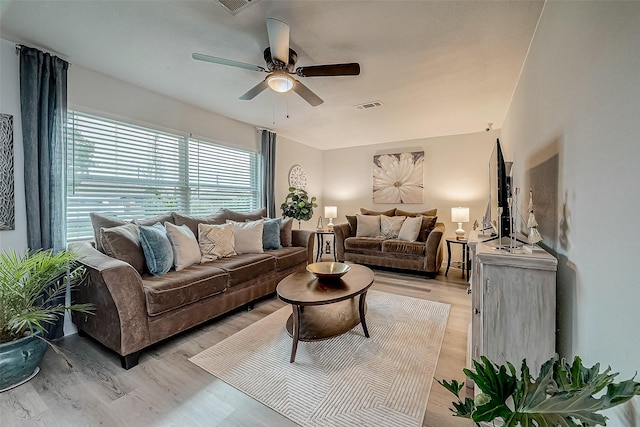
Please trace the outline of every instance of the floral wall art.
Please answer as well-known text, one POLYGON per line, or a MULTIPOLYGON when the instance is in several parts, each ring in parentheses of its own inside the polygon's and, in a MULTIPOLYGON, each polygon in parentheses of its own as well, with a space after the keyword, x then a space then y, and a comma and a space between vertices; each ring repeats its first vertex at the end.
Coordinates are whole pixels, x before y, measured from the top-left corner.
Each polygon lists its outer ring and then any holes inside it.
POLYGON ((14 173, 13 150, 13 116, 5 114, 0 114, 0 230, 13 230, 15 221, 14 196, 14 173))
POLYGON ((418 151, 393 154, 373 155, 373 203, 413 203, 418 204, 423 203, 423 175, 424 151, 418 151))

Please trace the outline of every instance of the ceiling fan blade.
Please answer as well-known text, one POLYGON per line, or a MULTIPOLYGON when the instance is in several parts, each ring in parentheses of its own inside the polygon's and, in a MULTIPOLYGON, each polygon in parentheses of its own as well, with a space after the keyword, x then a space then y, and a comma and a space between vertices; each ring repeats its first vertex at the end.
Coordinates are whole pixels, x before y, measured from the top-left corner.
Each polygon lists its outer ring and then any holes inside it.
POLYGON ((272 18, 267 18, 267 29, 270 47, 270 50, 272 58, 281 62, 286 65, 289 61, 289 36, 290 32, 288 24, 272 18))
POLYGON ((338 64, 324 65, 301 67, 296 68, 296 74, 302 77, 331 76, 335 76, 360 75, 360 67, 358 63, 347 63, 343 64, 338 64))
POLYGON ((261 82, 252 88, 240 97, 239 99, 244 100, 250 100, 252 99, 259 94, 269 87, 267 82, 266 79, 261 82))
POLYGON ((196 53, 192 53, 192 59, 208 62, 224 65, 236 67, 254 71, 267 72, 263 67, 222 58, 202 54, 196 53))
POLYGON ((295 80, 295 83, 292 89, 295 92, 300 96, 312 106, 314 107, 319 105, 323 103, 324 101, 306 86, 297 80, 295 80))

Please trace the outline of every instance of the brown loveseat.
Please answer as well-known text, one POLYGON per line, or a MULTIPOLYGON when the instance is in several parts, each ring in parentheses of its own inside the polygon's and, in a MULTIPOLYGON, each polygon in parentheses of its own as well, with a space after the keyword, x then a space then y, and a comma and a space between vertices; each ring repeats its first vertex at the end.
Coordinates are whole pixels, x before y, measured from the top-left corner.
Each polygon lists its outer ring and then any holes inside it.
POLYGON ((361 209, 361 215, 384 215, 389 217, 400 216, 411 217, 422 216, 422 226, 416 241, 409 241, 379 236, 371 237, 357 237, 357 216, 347 216, 348 223, 334 226, 336 258, 340 261, 346 261, 360 264, 418 271, 426 273, 433 278, 438 272, 442 263, 442 239, 445 229, 444 223, 436 222, 436 209, 418 213, 408 212, 393 208, 387 211, 377 212, 361 209))
MULTIPOLYGON (((96 308, 94 316, 73 312, 73 320, 81 334, 87 334, 120 355, 123 368, 128 369, 136 365, 142 349, 180 332, 274 292, 279 281, 293 272, 304 271, 308 262, 312 262, 313 254, 314 233, 306 230, 293 230, 289 228, 291 245, 258 253, 245 253, 190 266, 177 272, 173 269, 161 276, 153 276, 146 272, 139 273, 130 263, 109 256, 95 248, 91 242, 72 243, 70 247, 89 271, 89 284, 78 288, 74 295, 74 303, 92 303, 96 308)), ((165 219, 173 217, 175 223, 197 227, 198 222, 223 224, 228 215, 221 211, 216 216, 198 219, 177 214, 169 215, 165 219)))

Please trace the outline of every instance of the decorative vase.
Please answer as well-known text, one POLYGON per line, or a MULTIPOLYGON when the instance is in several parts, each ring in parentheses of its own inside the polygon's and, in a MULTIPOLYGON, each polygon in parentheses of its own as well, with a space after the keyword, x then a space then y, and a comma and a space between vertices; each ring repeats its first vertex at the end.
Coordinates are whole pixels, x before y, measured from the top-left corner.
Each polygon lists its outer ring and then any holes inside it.
POLYGON ((46 341, 35 335, 30 335, 17 340, 4 343, 0 343, 0 392, 13 388, 26 382, 35 376, 39 371, 39 366, 46 352, 48 346, 46 341))

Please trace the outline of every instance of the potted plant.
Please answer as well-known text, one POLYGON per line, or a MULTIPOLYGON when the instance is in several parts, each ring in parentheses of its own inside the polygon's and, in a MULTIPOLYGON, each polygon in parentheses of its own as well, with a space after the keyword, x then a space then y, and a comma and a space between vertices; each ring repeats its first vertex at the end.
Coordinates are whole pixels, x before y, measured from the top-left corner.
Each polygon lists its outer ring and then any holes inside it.
POLYGON ((519 376, 511 363, 499 366, 495 365, 483 356, 481 362, 473 361, 475 371, 463 369, 466 376, 472 379, 481 392, 473 399, 468 397, 462 400, 459 395, 464 385, 456 380, 438 382, 458 398, 453 403, 452 413, 456 416, 472 419, 478 426, 482 422, 493 422, 500 419, 504 427, 529 426, 589 426, 606 425, 607 418, 596 412, 616 406, 629 400, 636 395, 640 395, 640 384, 632 379, 618 383, 612 382, 618 373, 610 373, 611 367, 601 372, 599 363, 590 368, 585 367, 577 356, 571 364, 556 355, 542 365, 538 376, 534 380, 524 359, 519 376), (599 397, 593 396, 600 393, 599 397))
POLYGON ((290 217, 297 220, 300 228, 301 224, 301 221, 306 221, 312 218, 313 214, 313 209, 317 207, 316 201, 316 197, 312 197, 309 199, 308 193, 303 189, 292 187, 290 187, 284 203, 281 204, 281 208, 283 212, 283 217, 290 217))
POLYGON ((74 262, 75 257, 70 251, 63 251, 54 254, 53 251, 27 251, 22 255, 18 255, 13 249, 0 253, 0 392, 15 387, 35 376, 39 370, 39 365, 47 349, 47 342, 42 336, 46 324, 52 323, 67 310, 75 310, 88 313, 92 311, 92 306, 85 304, 65 306, 57 301, 65 295, 67 282, 74 286, 83 282, 86 276, 86 270, 81 265, 74 262))

